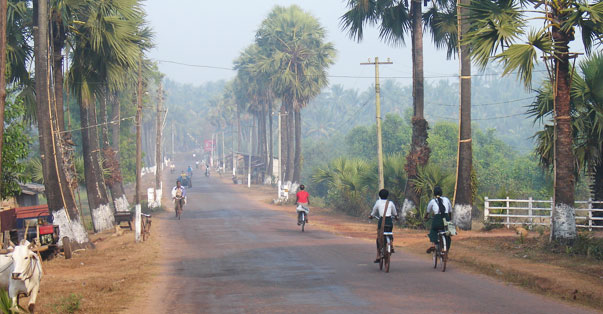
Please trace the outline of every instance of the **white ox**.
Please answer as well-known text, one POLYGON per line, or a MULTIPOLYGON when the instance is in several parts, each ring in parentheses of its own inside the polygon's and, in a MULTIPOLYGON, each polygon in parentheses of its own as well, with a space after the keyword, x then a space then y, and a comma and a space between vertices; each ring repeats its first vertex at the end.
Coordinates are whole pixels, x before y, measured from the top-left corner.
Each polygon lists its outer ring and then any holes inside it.
POLYGON ((13 302, 13 306, 18 306, 18 295, 22 293, 30 297, 28 306, 28 310, 33 313, 42 275, 42 267, 41 262, 37 254, 31 250, 31 244, 24 239, 20 244, 14 248, 13 252, 4 255, 0 255, 0 287, 8 291, 9 295, 13 302))

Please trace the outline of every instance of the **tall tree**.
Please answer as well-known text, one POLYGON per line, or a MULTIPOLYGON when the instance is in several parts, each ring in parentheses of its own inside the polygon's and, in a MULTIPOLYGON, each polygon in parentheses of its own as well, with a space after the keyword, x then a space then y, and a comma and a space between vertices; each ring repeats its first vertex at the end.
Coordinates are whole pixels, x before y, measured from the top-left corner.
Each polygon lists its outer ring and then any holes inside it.
POLYGON ((49 44, 48 22, 49 22, 47 1, 33 0, 35 74, 36 104, 36 115, 38 127, 40 154, 42 163, 45 191, 49 208, 53 214, 55 224, 59 226, 60 238, 69 237, 71 241, 81 244, 88 243, 88 236, 80 219, 73 192, 66 178, 65 173, 61 168, 63 155, 57 154, 56 119, 53 112, 49 96, 48 50, 49 44))
POLYGON ((554 200, 551 239, 556 242, 571 243, 576 237, 575 212, 574 208, 575 176, 573 142, 571 122, 571 79, 570 63, 576 55, 569 51, 569 43, 574 40, 575 28, 581 28, 583 46, 588 55, 591 51, 593 44, 601 44, 603 37, 603 2, 575 0, 568 0, 543 2, 530 0, 526 1, 513 0, 499 1, 481 0, 470 4, 471 18, 474 27, 465 39, 472 45, 473 59, 483 67, 491 61, 493 57, 503 65, 505 75, 516 70, 520 78, 528 89, 531 85, 532 74, 540 52, 546 61, 549 69, 551 85, 555 93, 553 115, 555 122, 554 162, 555 166, 554 200), (539 15, 545 22, 543 28, 527 32, 527 40, 523 43, 517 43, 529 25, 526 11, 539 15))
POLYGON ((80 101, 80 115, 82 130, 82 141, 88 198, 93 220, 95 231, 102 231, 113 227, 114 220, 108 197, 100 162, 101 161, 99 139, 96 131, 97 117, 96 102, 104 97, 107 87, 114 90, 124 86, 127 82, 127 71, 135 68, 140 50, 139 43, 141 39, 138 32, 140 23, 143 19, 143 12, 138 1, 119 0, 87 1, 85 6, 77 13, 83 22, 75 24, 76 29, 75 34, 72 66, 70 72, 70 80, 73 88, 80 101))
POLYGON ((403 218, 419 203, 419 197, 414 186, 419 167, 426 165, 429 159, 430 151, 427 141, 428 137, 428 124, 424 117, 424 86, 423 63, 423 26, 421 0, 412 0, 408 8, 408 1, 396 0, 348 0, 348 6, 350 10, 341 17, 342 26, 349 31, 350 36, 359 41, 363 39, 365 27, 367 23, 375 24, 379 23, 380 38, 387 42, 396 45, 405 43, 405 36, 410 33, 412 41, 411 45, 413 72, 413 93, 412 142, 405 167, 408 177, 405 190, 405 198, 401 214, 403 218))
POLYGON ((6 42, 7 38, 6 34, 7 26, 7 0, 0 0, 0 179, 2 174, 2 148, 4 140, 4 118, 5 112, 6 94, 6 52, 7 44, 6 42))
MULTIPOLYGON (((599 52, 581 62, 579 67, 580 73, 573 73, 570 98, 575 163, 578 167, 576 175, 583 171, 591 177, 591 191, 593 199, 597 201, 603 201, 603 121, 600 114, 603 110, 603 57, 603 53, 599 52)), ((545 125, 544 129, 536 133, 536 151, 542 165, 548 168, 552 166, 554 158, 553 150, 554 134, 554 128, 550 123, 554 108, 554 100, 553 89, 550 82, 544 82, 543 86, 537 90, 538 95, 527 112, 534 117, 536 122, 540 122, 545 125)), ((602 212, 594 212, 593 216, 602 217, 602 212)), ((594 221, 600 224, 602 221, 594 221)))
POLYGON ((328 84, 327 73, 328 67, 333 64, 336 52, 331 42, 325 42, 325 31, 316 18, 294 5, 289 7, 275 7, 261 25, 256 35, 256 42, 262 50, 259 66, 260 71, 269 74, 275 95, 280 98, 287 111, 287 140, 288 144, 287 163, 285 179, 298 183, 300 178, 302 160, 301 143, 301 109, 305 107, 311 99, 317 96, 322 88, 328 84))

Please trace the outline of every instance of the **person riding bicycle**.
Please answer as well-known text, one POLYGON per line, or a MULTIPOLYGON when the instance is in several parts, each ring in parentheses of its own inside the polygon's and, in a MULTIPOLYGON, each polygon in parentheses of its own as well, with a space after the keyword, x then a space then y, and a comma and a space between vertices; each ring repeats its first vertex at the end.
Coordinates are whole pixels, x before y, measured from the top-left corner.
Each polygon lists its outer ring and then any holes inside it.
POLYGON ((177 179, 177 181, 183 184, 187 183, 188 177, 185 171, 183 170, 180 175, 177 179))
MULTIPOLYGON (((379 263, 380 259, 379 234, 381 227, 382 221, 383 221, 382 217, 385 217, 385 221, 384 232, 392 232, 393 228, 393 222, 392 217, 397 217, 398 214, 396 209, 395 204, 387 199, 389 195, 389 191, 385 189, 381 189, 379 192, 379 198, 376 202, 369 217, 369 219, 374 217, 379 218, 377 230, 378 234, 377 241, 377 256, 374 263, 379 263), (385 208, 387 203, 387 209, 385 208)), ((389 236, 392 242, 392 253, 394 253, 393 246, 393 236, 389 236)))
MULTIPOLYGON (((446 197, 442 197, 442 191, 441 187, 437 186, 434 189, 434 198, 428 203, 426 212, 424 218, 427 219, 430 213, 433 214, 432 222, 430 231, 428 235, 432 246, 427 249, 426 253, 432 253, 435 249, 435 245, 438 241, 438 232, 445 229, 443 218, 450 222, 450 215, 452 206, 450 200, 446 197)), ((446 238, 449 248, 451 242, 450 235, 446 238)))
POLYGON ((192 177, 193 173, 193 169, 191 165, 189 165, 187 170, 189 177, 192 177))
POLYGON ((176 216, 178 215, 178 209, 183 210, 184 205, 186 202, 186 191, 184 187, 182 185, 180 180, 176 180, 176 185, 172 190, 171 194, 174 201, 176 216))
MULTIPOLYGON (((306 190, 305 192, 305 187, 303 184, 299 186, 299 190, 296 195, 296 203, 305 213, 305 223, 309 223, 307 218, 309 213, 309 194, 306 190)), ((301 211, 298 209, 298 225, 301 225, 301 211)))
POLYGON ((199 169, 199 161, 197 161, 199 160, 195 161, 196 169, 199 169))

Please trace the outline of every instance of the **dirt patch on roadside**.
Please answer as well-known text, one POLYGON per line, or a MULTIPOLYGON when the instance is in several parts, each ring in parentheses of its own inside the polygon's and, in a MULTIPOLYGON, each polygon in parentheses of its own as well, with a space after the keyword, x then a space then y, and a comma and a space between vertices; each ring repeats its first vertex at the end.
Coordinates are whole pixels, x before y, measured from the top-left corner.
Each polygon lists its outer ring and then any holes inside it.
MULTIPOLYGON (((603 263, 595 259, 583 257, 551 253, 542 249, 542 242, 548 238, 547 234, 542 235, 532 232, 522 241, 514 230, 496 229, 488 232, 476 231, 461 231, 453 238, 450 258, 451 264, 468 271, 485 274, 503 281, 520 286, 539 293, 561 299, 574 304, 581 304, 600 310, 603 306, 603 263)), ((326 208, 311 207, 308 230, 318 229, 345 236, 370 240, 376 239, 376 223, 367 224, 367 219, 354 217, 326 208)), ((429 244, 426 230, 401 229, 396 227, 394 231, 395 235, 395 246, 403 248, 407 252, 421 256, 429 263, 432 256, 424 253, 429 244)), ((248 198, 266 204, 271 209, 290 213, 291 220, 296 219, 296 213, 293 205, 280 206, 270 203, 276 196, 276 189, 265 186, 252 186, 250 191, 246 186, 234 185, 235 190, 245 193, 248 198)), ((222 182, 233 184, 230 180, 222 177, 222 182)))
MULTIPOLYGON (((123 309, 135 298, 139 296, 155 271, 152 261, 159 255, 159 241, 153 236, 144 243, 134 243, 134 232, 128 231, 118 236, 111 232, 102 233, 91 236, 96 245, 96 249, 75 252, 71 260, 66 260, 61 256, 49 261, 43 261, 43 267, 44 273, 36 306, 36 313, 116 313, 123 309)), ((21 305, 26 307, 27 301, 21 299, 21 305)))

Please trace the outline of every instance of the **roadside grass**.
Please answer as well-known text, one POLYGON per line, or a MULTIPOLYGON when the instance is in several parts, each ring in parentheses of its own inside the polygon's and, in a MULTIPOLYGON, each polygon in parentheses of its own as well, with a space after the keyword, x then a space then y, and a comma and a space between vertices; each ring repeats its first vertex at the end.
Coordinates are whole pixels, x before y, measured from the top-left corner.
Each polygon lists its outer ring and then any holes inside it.
POLYGON ((63 313, 74 313, 80 309, 80 303, 83 295, 72 293, 67 296, 60 298, 57 303, 54 304, 53 307, 54 312, 58 314, 63 313))

